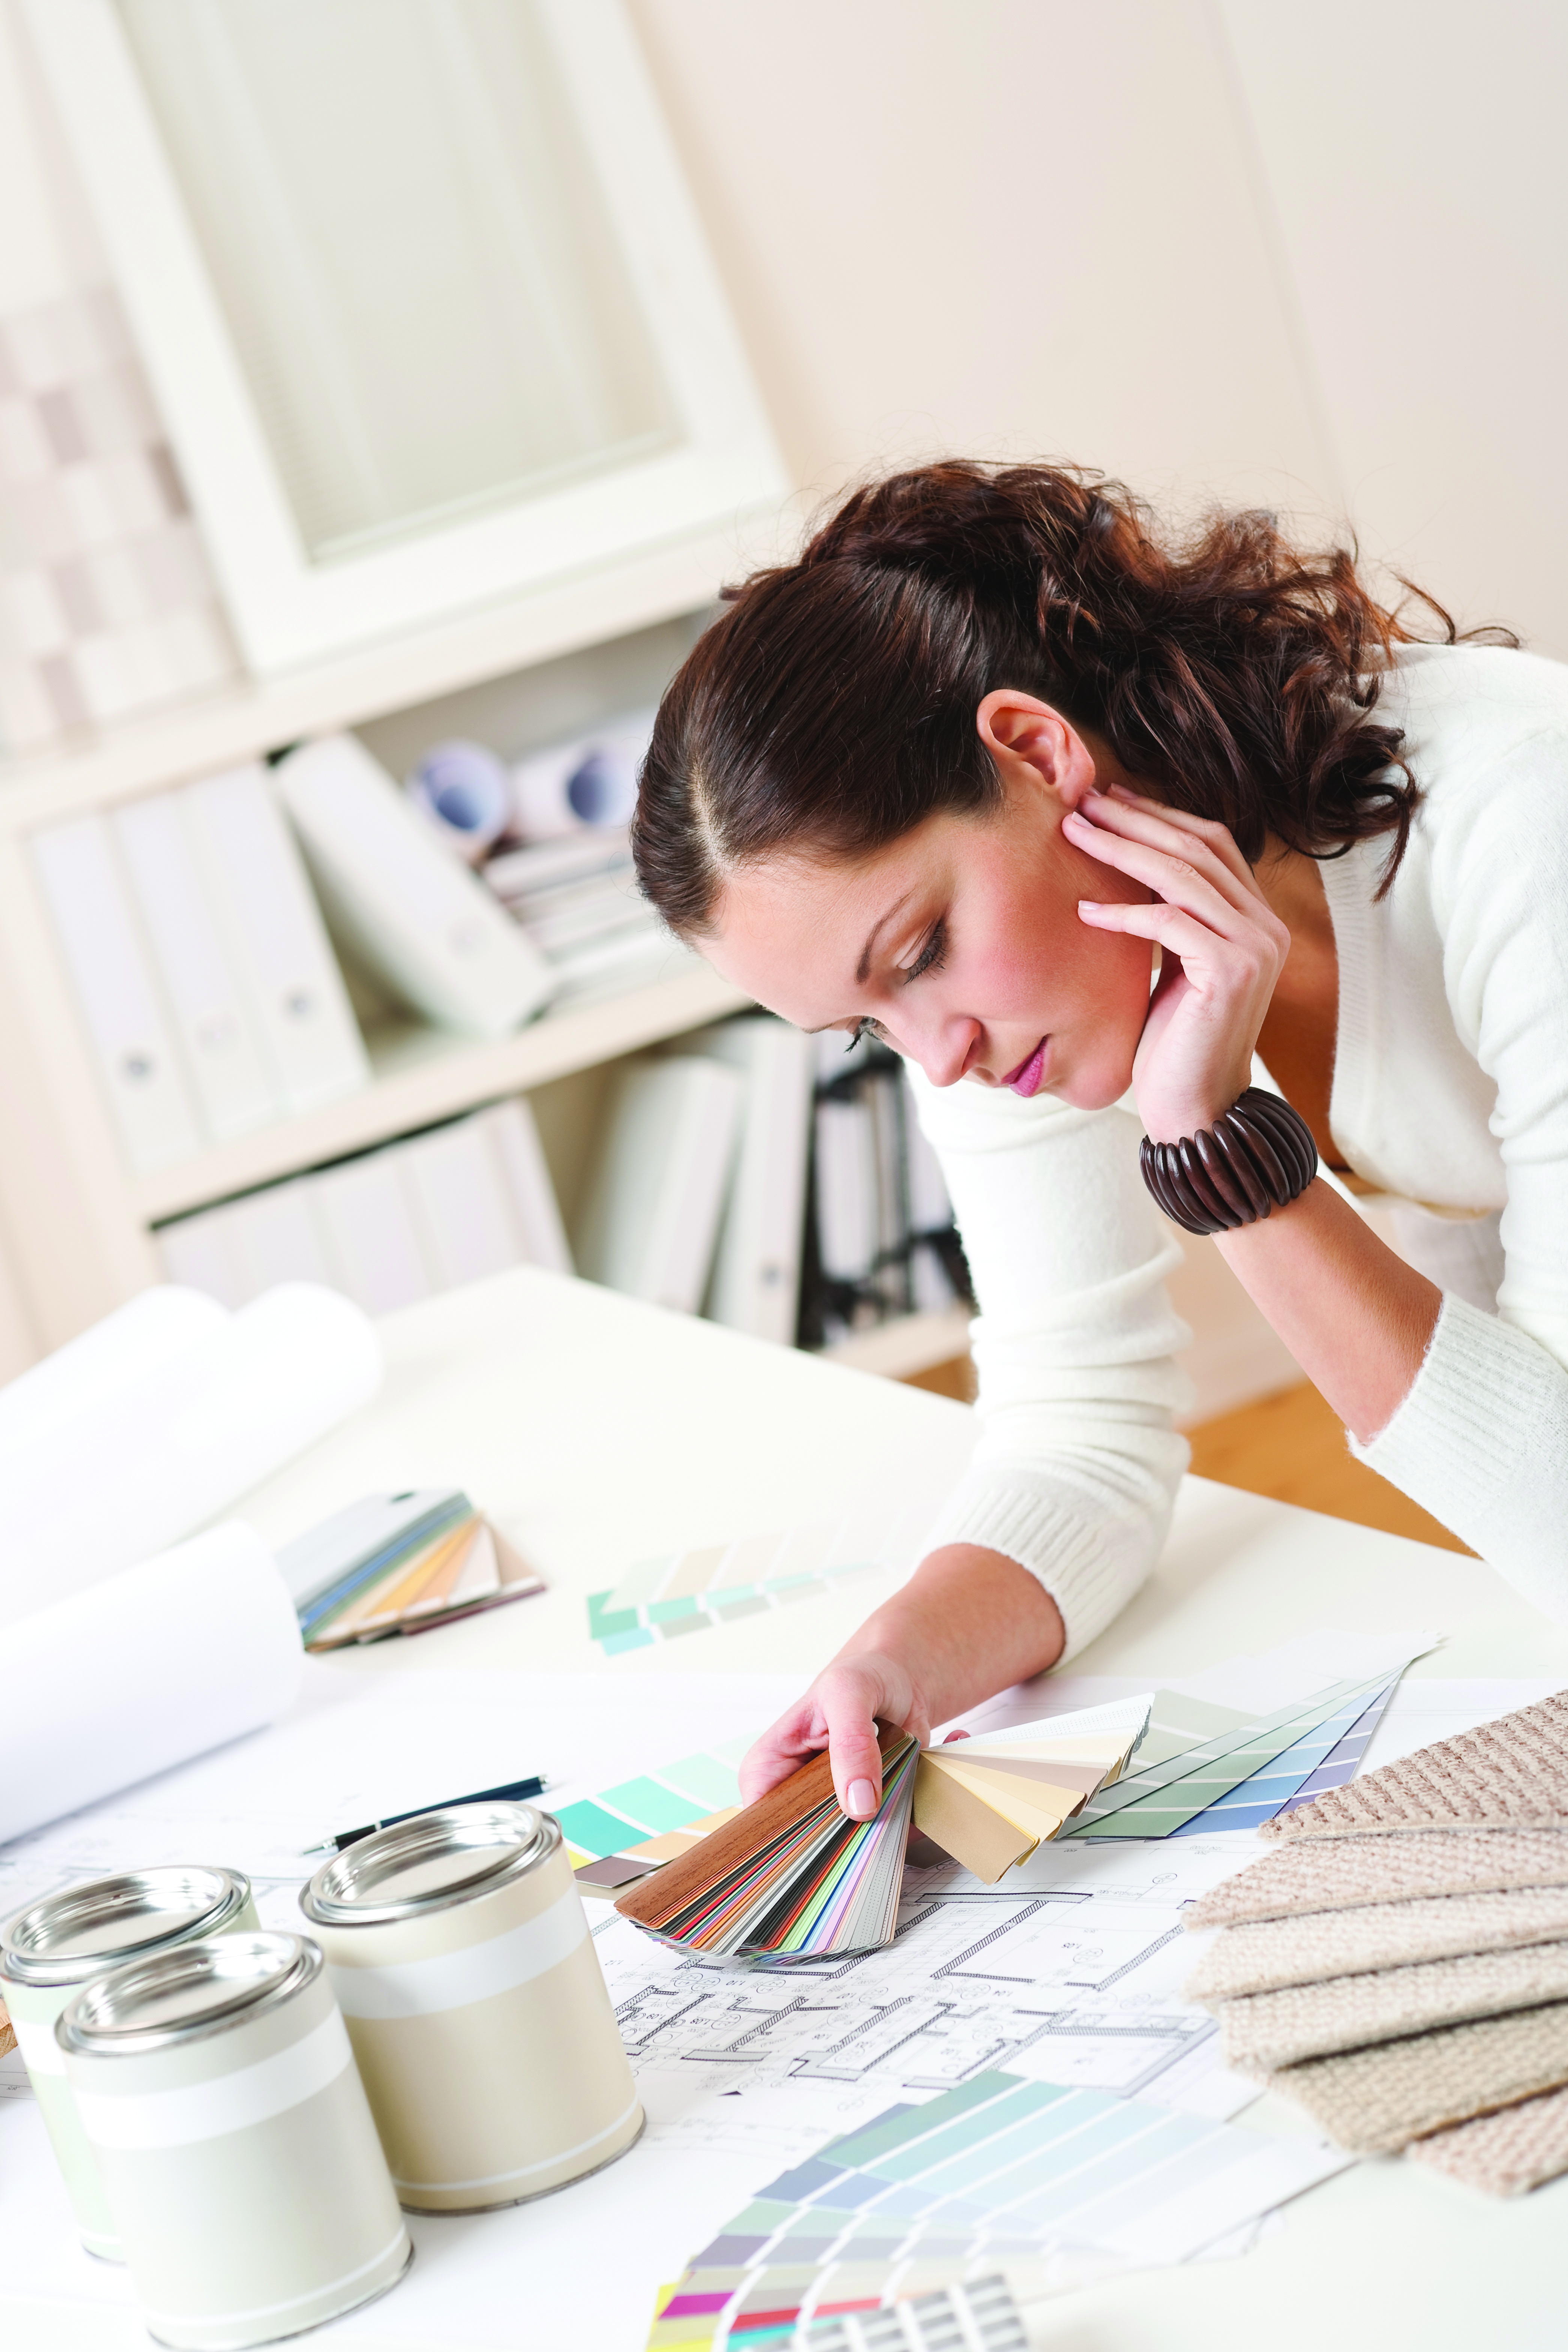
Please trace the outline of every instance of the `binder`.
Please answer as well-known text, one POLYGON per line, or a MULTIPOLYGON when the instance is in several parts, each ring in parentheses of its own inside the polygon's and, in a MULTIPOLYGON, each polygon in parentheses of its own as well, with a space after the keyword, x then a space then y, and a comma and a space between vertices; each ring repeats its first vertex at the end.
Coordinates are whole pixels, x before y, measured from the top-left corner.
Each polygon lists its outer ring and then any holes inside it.
POLYGON ((183 1218, 157 1230, 153 1237, 167 1281, 202 1292, 233 1311, 245 1305, 257 1293, 247 1286, 234 1244, 233 1212, 226 1207, 183 1218))
POLYGON ((132 1170, 145 1172, 194 1155, 203 1140, 194 1097, 177 1055, 174 1030, 104 823, 89 815, 37 832, 31 838, 32 856, 86 1029, 132 1170))
POLYGON ((745 1092, 740 1076, 712 1059, 677 1056, 632 1064, 622 1072, 612 1104, 606 1138, 584 1212, 578 1267, 591 1278, 637 1297, 691 1314, 698 1310, 706 1287, 745 1092))
POLYGON ((513 1098, 477 1116, 476 1123, 500 1172, 518 1230, 523 1261, 570 1276, 576 1269, 531 1105, 524 1098, 513 1098))
POLYGON ((549 966, 480 881, 447 850, 376 761, 354 737, 340 734, 291 752, 276 772, 279 791, 332 919, 367 962, 405 1001, 437 1026, 480 1037, 506 1036, 542 1006, 553 989, 549 966))
POLYGON ((408 1199, 437 1288, 447 1290, 516 1265, 522 1255, 521 1233, 510 1206, 500 1169, 490 1151, 480 1121, 468 1118, 396 1146, 384 1155, 394 1162, 408 1199))
POLYGON ((370 1314, 388 1312, 429 1297, 437 1286, 423 1249, 411 1202, 399 1179, 394 1153, 383 1150, 326 1171, 314 1177, 312 1188, 332 1265, 334 1285, 370 1314))
POLYGON ((315 1204, 314 1179, 308 1176, 268 1187, 231 1205, 230 1243, 247 1297, 256 1297, 283 1282, 305 1281, 334 1287, 334 1268, 315 1204))
POLYGON ((253 764, 187 786, 177 795, 204 887, 235 964, 279 1093, 291 1112, 302 1112, 339 1098, 370 1083, 370 1066, 331 945, 304 869, 263 770, 253 764))
POLYGON ((873 1113, 867 1100, 818 1102, 816 1114, 816 1196, 819 1256, 824 1276, 835 1281, 858 1282, 869 1276, 878 1246, 879 1177, 873 1113))
POLYGON ((243 1003, 242 990, 224 948, 175 798, 166 793, 117 810, 110 822, 174 1019, 207 1132, 220 1141, 262 1126, 287 1109, 268 1074, 243 1003))
POLYGON ((698 1050, 740 1071, 746 1084, 743 1116, 734 1169, 717 1244, 707 1312, 718 1323, 782 1345, 792 1344, 796 1329, 816 1056, 812 1038, 773 1016, 755 1014, 723 1024, 688 1041, 698 1050))

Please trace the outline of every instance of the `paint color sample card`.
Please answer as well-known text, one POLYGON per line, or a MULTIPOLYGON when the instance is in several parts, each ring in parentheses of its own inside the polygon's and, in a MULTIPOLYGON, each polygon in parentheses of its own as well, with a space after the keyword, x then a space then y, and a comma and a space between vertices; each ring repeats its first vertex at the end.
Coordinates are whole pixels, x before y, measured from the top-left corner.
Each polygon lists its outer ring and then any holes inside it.
POLYGON ((635 1879, 649 1864, 668 1859, 698 1843, 717 1817, 726 1817, 742 1805, 737 1767, 753 1741, 749 1734, 696 1753, 560 1808, 556 1812, 573 1864, 588 1891, 606 1893, 635 1879), (614 1862, 624 1855, 633 1863, 619 1878, 609 1873, 584 1878, 589 1866, 614 1862))
POLYGON ((888 1525, 861 1518, 752 1537, 653 1557, 630 1568, 613 1589, 588 1596, 590 1633, 608 1656, 820 1596, 847 1578, 890 1568, 896 1557, 888 1525))
POLYGON ((988 2073, 921 2105, 899 2104, 783 2174, 760 2191, 695 2259, 653 2324, 648 2352, 694 2352, 697 2347, 777 2345, 814 2316, 869 2308, 957 2281, 1031 2265, 1057 2245, 1100 2248, 1130 2268, 1184 2262, 1281 2201, 1344 2168, 1350 2158, 1304 2138, 1274 2138, 1129 2099, 988 2073))
POLYGON ((1266 1767, 1237 1785, 1226 1799, 1194 1816, 1171 1834, 1183 1836, 1226 1829, 1254 1829, 1326 1790, 1342 1786, 1354 1775, 1396 1685, 1392 1679, 1373 1696, 1369 1704, 1353 1698, 1266 1767))
MULTIPOLYGON (((1091 1800, 1063 1834, 1073 1838, 1166 1837, 1231 1796, 1243 1782, 1274 1766, 1283 1755, 1349 1708, 1341 1731, 1365 1710, 1388 1679, 1386 1669, 1373 1678, 1333 1682, 1309 1698, 1298 1700, 1251 1721, 1243 1718, 1163 1760, 1148 1761, 1148 1751, 1169 1736, 1159 1731, 1165 1693, 1156 1693, 1151 1728, 1134 1769, 1091 1800)), ((1221 1711, 1191 1700, 1163 1711, 1167 1725, 1184 1713, 1193 1724, 1221 1711)))

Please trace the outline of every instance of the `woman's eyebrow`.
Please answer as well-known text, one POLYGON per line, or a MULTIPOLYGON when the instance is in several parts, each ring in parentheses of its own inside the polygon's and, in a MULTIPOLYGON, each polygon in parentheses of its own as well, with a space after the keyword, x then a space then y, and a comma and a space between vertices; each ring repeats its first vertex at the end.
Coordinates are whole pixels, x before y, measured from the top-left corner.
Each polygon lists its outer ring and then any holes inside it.
POLYGON ((879 936, 912 896, 912 890, 906 890, 895 903, 888 908, 875 925, 868 938, 857 968, 855 977, 858 984, 864 985, 868 979, 873 954, 879 936))

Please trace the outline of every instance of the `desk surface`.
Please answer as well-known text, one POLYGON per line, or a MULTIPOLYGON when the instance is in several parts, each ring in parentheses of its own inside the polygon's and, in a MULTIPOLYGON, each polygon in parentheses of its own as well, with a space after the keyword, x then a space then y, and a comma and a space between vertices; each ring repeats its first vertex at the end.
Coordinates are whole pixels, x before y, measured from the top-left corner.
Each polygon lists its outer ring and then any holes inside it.
MULTIPOLYGON (((659 1549, 791 1524, 883 1499, 937 1503, 966 1463, 975 1433, 968 1408, 526 1269, 387 1318, 388 1379, 379 1401, 239 1507, 268 1538, 282 1541, 361 1492, 424 1484, 463 1484, 552 1583, 543 1597, 425 1637, 350 1654, 351 1671, 375 1675, 454 1668, 598 1671, 609 1675, 814 1670, 864 1614, 865 1595, 846 1592, 606 1662, 587 1639, 584 1597, 607 1570, 659 1549)), ((1060 2352, 1306 2351, 1330 2336, 1348 2352, 1492 2345, 1529 2352, 1563 2344, 1560 2243, 1568 2211, 1568 2181, 1510 2204, 1479 2199, 1410 2165, 1363 2163, 1291 2205, 1284 2231, 1243 2259, 1130 2276, 1031 2313, 1031 2341, 1060 2352)), ((1189 1478, 1157 1573, 1114 1625, 1072 1662, 1076 1672, 1166 1678, 1321 1627, 1440 1626, 1447 1643, 1411 1670, 1415 1676, 1568 1675, 1568 1630, 1552 1627, 1489 1570, 1471 1559, 1189 1478)), ((88 2346, 124 2339, 76 2331, 34 2341, 88 2346)))

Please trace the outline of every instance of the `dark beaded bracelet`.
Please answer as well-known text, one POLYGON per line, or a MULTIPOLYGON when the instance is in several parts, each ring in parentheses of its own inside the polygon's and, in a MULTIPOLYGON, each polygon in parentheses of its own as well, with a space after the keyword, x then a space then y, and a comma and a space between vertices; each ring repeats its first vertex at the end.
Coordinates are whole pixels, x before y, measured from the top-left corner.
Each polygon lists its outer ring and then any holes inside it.
POLYGON ((1173 1143, 1156 1143, 1145 1135, 1139 1149, 1142 1181, 1166 1214, 1188 1232, 1204 1236, 1251 1223, 1300 1196, 1316 1175, 1319 1156, 1310 1129, 1301 1115, 1279 1096, 1250 1087, 1211 1128, 1173 1143))

